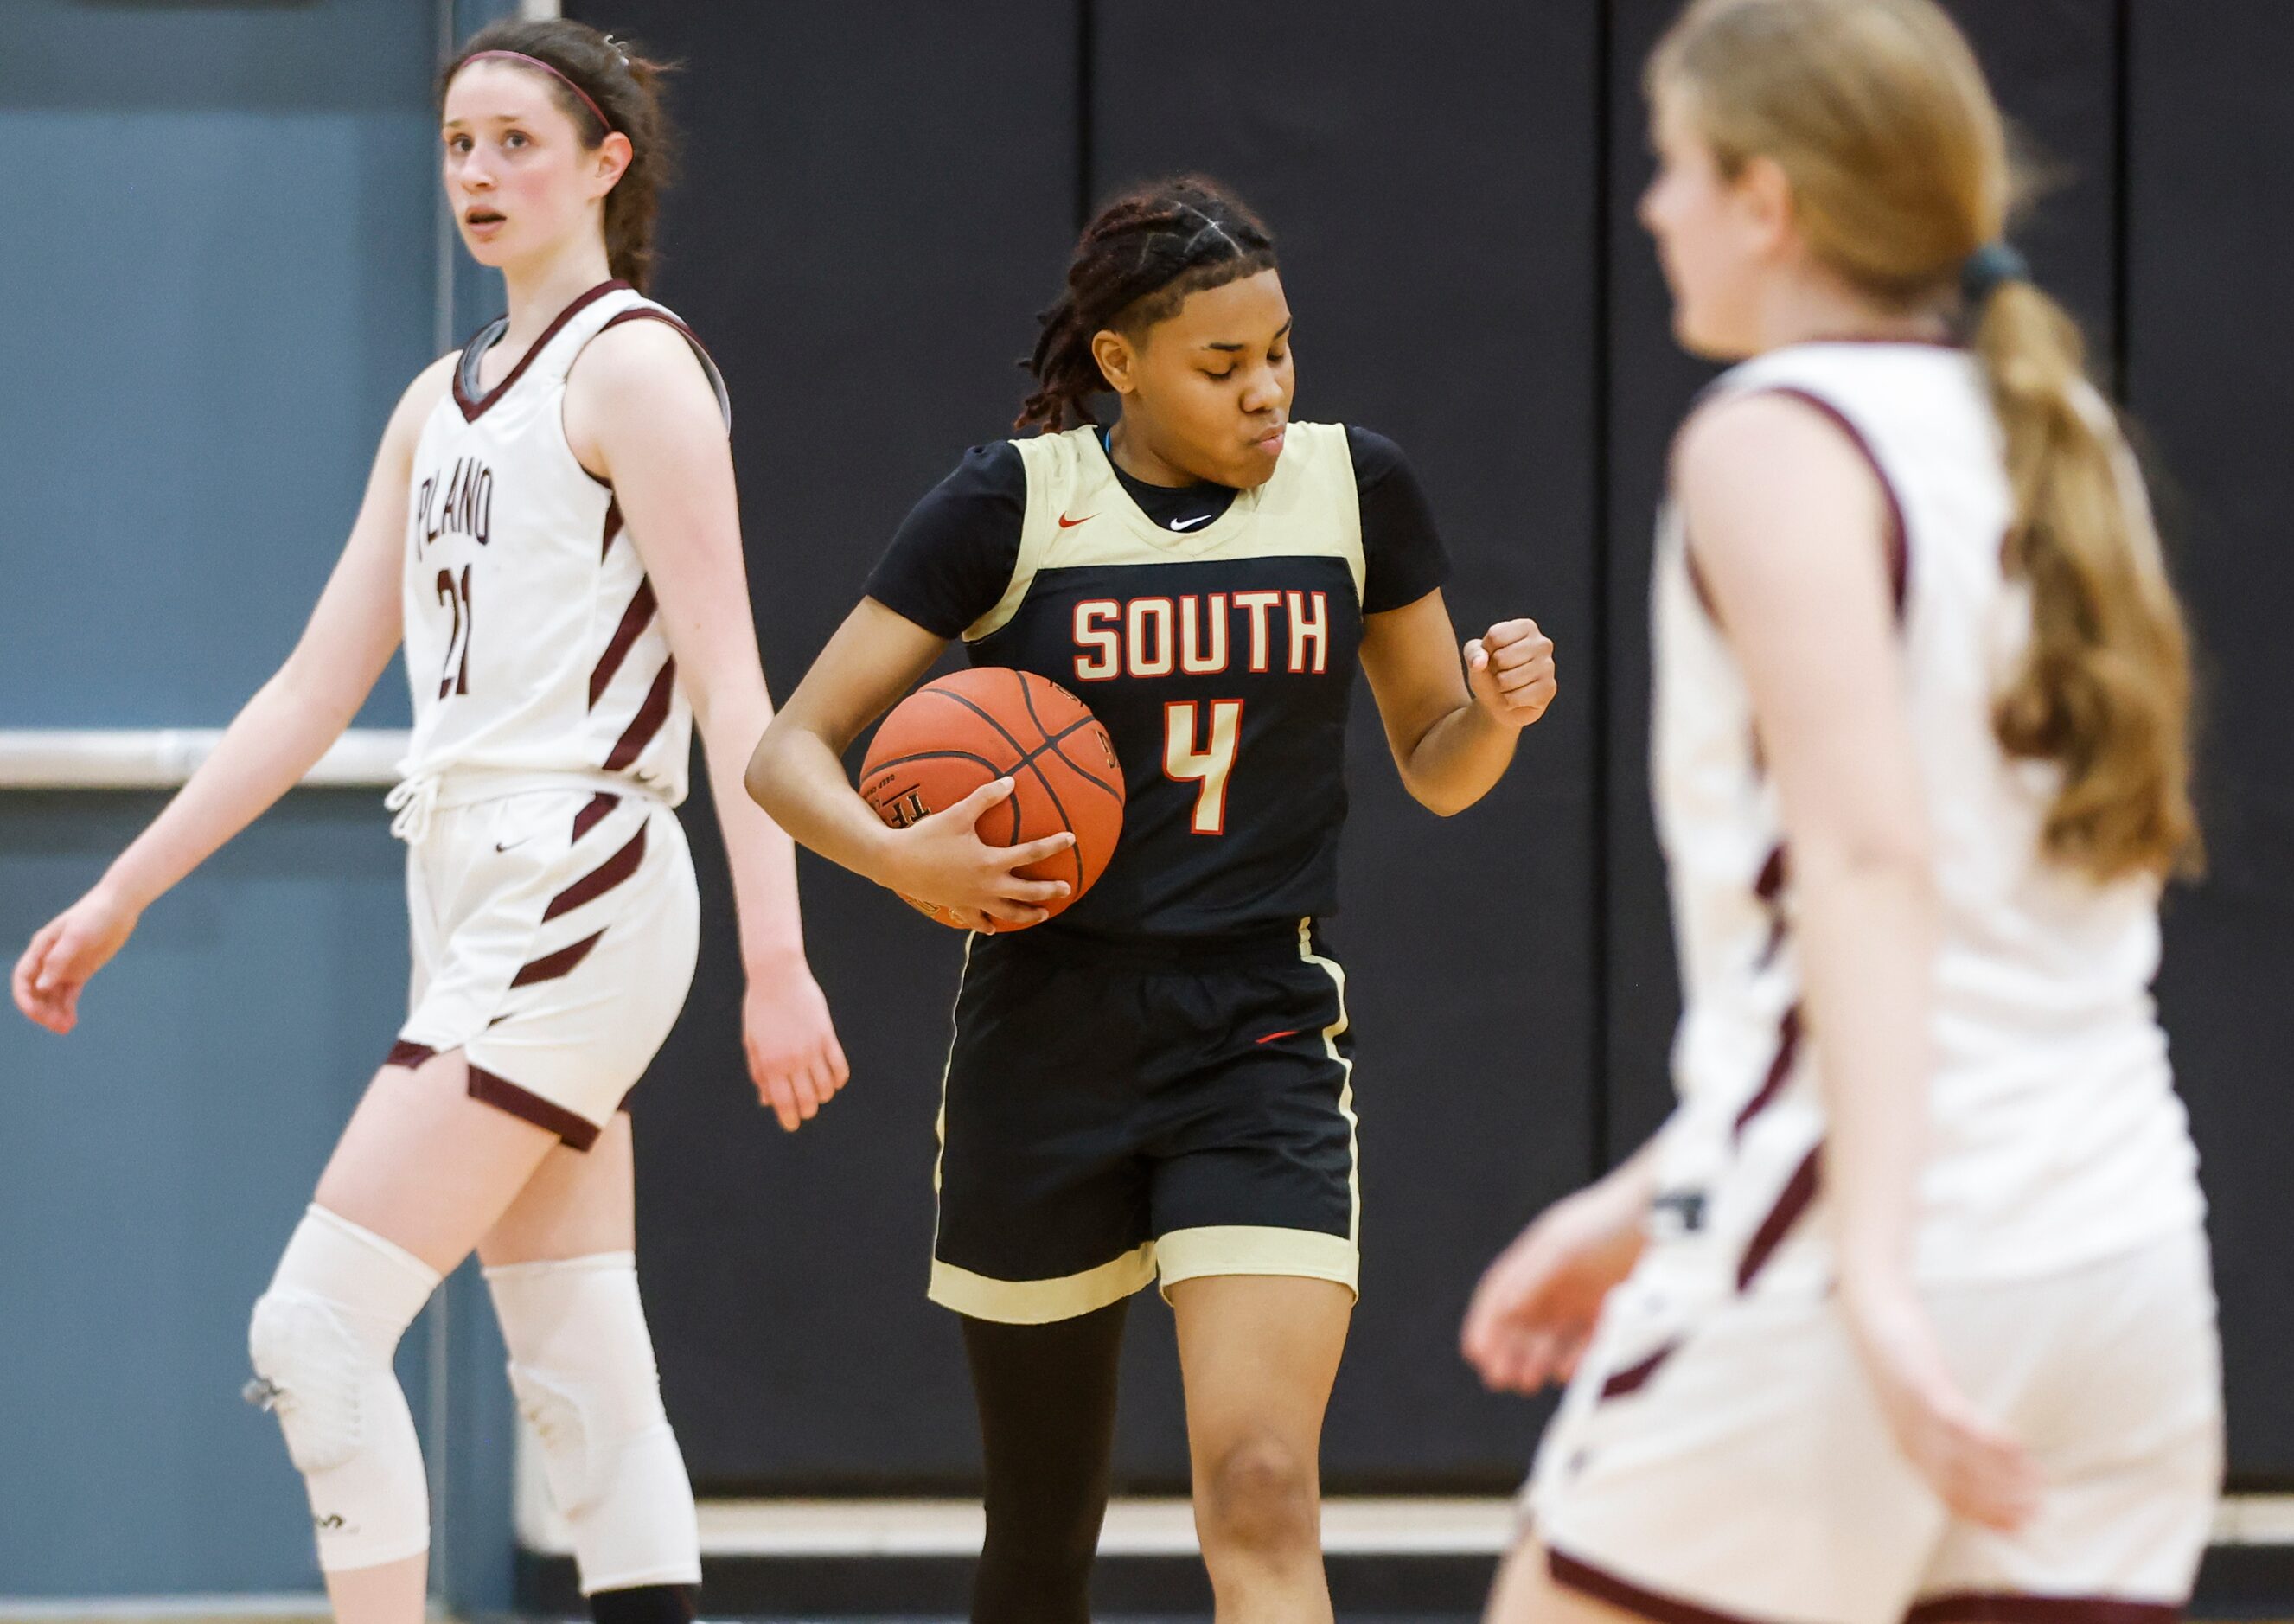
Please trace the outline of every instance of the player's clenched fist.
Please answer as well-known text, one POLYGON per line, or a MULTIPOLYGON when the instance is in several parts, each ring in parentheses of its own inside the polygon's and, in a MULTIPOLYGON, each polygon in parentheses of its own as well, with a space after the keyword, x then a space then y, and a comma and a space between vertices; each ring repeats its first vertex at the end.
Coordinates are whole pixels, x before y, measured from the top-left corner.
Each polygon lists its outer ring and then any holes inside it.
POLYGON ((1539 721, 1558 692, 1554 644, 1530 618, 1500 622, 1463 646, 1468 678, 1473 697, 1493 719, 1516 728, 1539 721))

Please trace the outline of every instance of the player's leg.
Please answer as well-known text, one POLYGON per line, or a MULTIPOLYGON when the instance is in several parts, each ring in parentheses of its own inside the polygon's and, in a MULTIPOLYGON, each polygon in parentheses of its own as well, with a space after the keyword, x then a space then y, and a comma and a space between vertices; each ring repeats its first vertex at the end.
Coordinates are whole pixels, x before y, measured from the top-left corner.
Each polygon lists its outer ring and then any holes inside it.
POLYGON ((943 1095, 931 1298, 961 1315, 987 1464, 987 1530, 972 1616, 981 1624, 1086 1624, 1090 1569, 1107 1497, 1124 1300, 1153 1279, 1145 1171, 1135 1145, 1140 1048, 1151 1040, 1137 1007, 1135 976, 1113 965, 1072 962, 1023 936, 975 938, 968 950, 943 1095))
POLYGON ((982 1431, 987 1533, 975 1575, 972 1617, 980 1624, 1089 1624, 1089 1579, 1111 1483, 1118 1373, 1127 1299, 1068 1319, 1041 1325, 1012 1325, 964 1316, 960 1321, 982 1431))
POLYGON ((587 1151, 553 1149, 478 1247, 510 1359, 509 1374, 522 1411, 533 1425, 553 1498, 572 1530, 582 1587, 599 1624, 679 1624, 692 1617, 691 1590, 700 1580, 697 1527, 690 1481, 664 1410, 635 1269, 632 1139, 630 1116, 617 1113, 587 1151))
POLYGON ((491 1228, 557 1140, 544 1129, 468 1098, 462 1056, 447 1052, 413 1068, 386 1066, 370 1084, 321 1179, 313 1206, 292 1235, 270 1287, 256 1305, 248 1333, 256 1395, 278 1415, 293 1461, 306 1481, 330 1603, 342 1624, 413 1624, 424 1616, 429 1503, 419 1440, 391 1360, 402 1334, 436 1285, 491 1228))
POLYGON ((1517 1546, 1502 1563, 1484 1615, 1484 1624, 1628 1624, 1645 1616, 1615 1608, 1576 1590, 1563 1589, 1552 1581, 1548 1552, 1534 1539, 1529 1538, 1517 1546))
POLYGON ((1185 1395, 1197 1528, 1221 1620, 1267 1624, 1315 1624, 1332 1618, 1320 1546, 1319 1446, 1323 1416, 1351 1318, 1354 1293, 1333 1281, 1284 1277, 1238 1275, 1194 1277, 1171 1285, 1185 1395))
POLYGON ((1151 1220, 1164 1291, 1177 1317, 1199 1534, 1222 1619, 1322 1620, 1331 1616, 1321 1557, 1318 1466, 1321 1424, 1355 1301, 1358 1216, 1351 1057, 1341 974, 1306 928, 1224 961, 1190 963, 1156 979, 1151 993, 1156 1018, 1178 1064, 1155 1090, 1151 1220))

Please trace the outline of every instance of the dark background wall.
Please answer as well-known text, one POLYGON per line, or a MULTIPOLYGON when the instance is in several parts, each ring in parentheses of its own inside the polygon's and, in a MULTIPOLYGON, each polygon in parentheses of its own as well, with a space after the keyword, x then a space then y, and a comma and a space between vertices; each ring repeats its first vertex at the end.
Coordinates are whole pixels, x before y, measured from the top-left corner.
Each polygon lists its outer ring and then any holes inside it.
MULTIPOLYGON (((1444 825, 1403 796, 1364 705, 1354 744, 1346 910, 1337 926, 1362 1037, 1366 1291, 1331 1415, 1327 1467, 1337 1487, 1501 1489, 1517 1478, 1540 1412, 1478 1394, 1451 1350, 1475 1270, 1522 1217, 1633 1147, 1662 1116, 1676 992, 1645 777, 1647 543, 1666 440, 1704 372, 1672 348, 1657 270, 1631 213, 1647 173, 1638 69, 1672 0, 1425 5, 1178 0, 1150 8, 1070 0, 690 8, 663 0, 576 0, 568 11, 684 57, 690 178, 672 205, 662 291, 712 342, 733 384, 755 593, 770 672, 786 687, 841 617, 899 516, 966 446, 1005 431, 1032 328, 1087 208, 1129 181, 1197 167, 1235 184, 1275 225, 1299 327, 1300 412, 1390 432, 1420 464, 1459 564, 1450 599, 1461 628, 1528 611, 1560 642, 1565 698, 1488 803, 1444 825)), ((2294 22, 2266 0, 2216 4, 2172 26, 2149 0, 1961 1, 1962 15, 2050 184, 2019 233, 2046 278, 2088 320, 2101 372, 2127 393, 2186 491, 2181 569, 2216 670, 2208 796, 2216 876, 2173 901, 2164 1001, 2207 1159, 2229 1335, 2235 1479, 2249 1487, 2294 1480, 2294 1403, 2268 1375, 2294 1310, 2272 1225, 2293 1120, 2272 1081, 2287 1016, 2267 990, 2294 971, 2294 882, 2285 856, 2294 770, 2279 718, 2294 694, 2273 625, 2294 581, 2271 519, 2286 507, 2273 380, 2294 354, 2274 275, 2290 224, 2265 155, 2282 146, 2294 22)), ((817 1125, 784 1140, 754 1112, 733 1057, 739 982, 721 892, 700 989, 639 1109, 647 1263, 669 1391, 698 1476, 713 1489, 943 1489, 969 1483, 975 1456, 953 1325, 923 1302, 932 1114, 956 944, 879 892, 808 861, 811 946, 856 1063, 852 1088, 817 1125)), ((1184 1471, 1167 1316, 1148 1299, 1135 1313, 1119 1468, 1133 1487, 1174 1487, 1184 1471)))
MULTIPOLYGON (((1023 352, 1088 200, 1167 167, 1208 167, 1253 196, 1284 236, 1307 412, 1391 432, 1419 462, 1453 544, 1460 624, 1527 609, 1560 639, 1566 696, 1487 805, 1443 824, 1406 804, 1363 709, 1342 946, 1361 1027, 1367 1293, 1331 1424, 1338 1486, 1505 1488, 1520 1469, 1540 1411, 1476 1394, 1451 1351, 1452 1326, 1477 1265, 1533 1207, 1631 1147, 1660 1114, 1675 992, 1644 783, 1646 547, 1666 437, 1702 374, 1671 348, 1655 266, 1631 215, 1645 172, 1637 65, 1672 0, 1119 5, 1092 0, 785 0, 752 6, 574 2, 683 57, 688 181, 671 200, 664 295, 697 320, 731 374, 758 612, 776 681, 794 681, 910 501, 1013 412, 1023 352)), ((0 326, 0 727, 217 726, 288 649, 348 524, 375 439, 404 379, 500 302, 440 234, 427 82, 444 44, 508 1, 9 0, 0 88, 11 321, 0 326)), ((302 793, 150 915, 66 1041, 0 1018, 0 1589, 13 1596, 314 1589, 299 1489, 271 1424, 240 1404, 245 1315, 398 1010, 406 962, 396 864, 376 793, 302 793)), ((1961 0, 2009 106, 2064 173, 2021 237, 2083 314, 2170 477, 2181 574, 2209 652, 2210 879, 2172 902, 2162 998, 2207 1163, 2226 1318, 2236 1484, 2294 1488, 2294 1397, 2276 1373, 2294 1330, 2282 1191, 2294 1142, 2280 1057, 2294 1050, 2294 681, 2282 651, 2294 468, 2283 450, 2294 221, 2279 158, 2294 142, 2294 12, 2273 0, 1961 0)), ((702 985, 640 1110, 645 1249, 671 1400, 707 1488, 963 1488, 975 1456, 952 1322, 923 1302, 933 1113, 956 943, 869 886, 807 864, 812 944, 857 1064, 852 1089, 804 1135, 783 1139, 754 1108, 734 1046, 738 977, 705 802, 688 809, 717 907, 702 985)), ((466 1273, 411 1335, 401 1362, 438 1469, 441 1582, 466 1609, 507 1602, 508 1406, 484 1293, 466 1273)), ((158 804, 151 796, 0 793, 0 943, 16 943, 80 889, 158 804)), ((1138 1309, 1122 1464, 1132 1485, 1174 1486, 1182 1467, 1167 1318, 1150 1297, 1138 1309)), ((394 677, 362 720, 403 722, 394 677)))

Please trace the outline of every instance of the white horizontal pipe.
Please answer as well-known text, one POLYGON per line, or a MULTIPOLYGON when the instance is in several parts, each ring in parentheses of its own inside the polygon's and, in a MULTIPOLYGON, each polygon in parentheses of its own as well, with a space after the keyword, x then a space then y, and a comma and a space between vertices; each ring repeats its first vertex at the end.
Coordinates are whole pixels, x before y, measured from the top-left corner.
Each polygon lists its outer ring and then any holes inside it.
MULTIPOLYGON (((985 1521, 977 1500, 704 1500, 699 1506, 702 1549, 710 1557, 969 1556, 979 1551, 985 1521)), ((1323 1548, 1338 1555, 1495 1555, 1509 1547, 1517 1532, 1513 1502, 1504 1498, 1338 1498, 1323 1502, 1323 1548)), ((1098 1548, 1111 1556, 1186 1556, 1199 1550, 1190 1504, 1179 1498, 1118 1498, 1110 1504, 1098 1548)), ((2222 1545, 2294 1545, 2294 1496, 2242 1496, 2225 1498, 2217 1514, 2212 1542, 2222 1545)), ((525 1547, 544 1555, 567 1555, 572 1549, 563 1524, 533 1498, 539 1483, 522 1482, 520 1534, 525 1547)))
MULTIPOLYGON (((216 747, 223 731, 210 729, 164 729, 157 730, 0 730, 0 790, 149 789, 179 787, 216 747)), ((305 786, 334 788, 387 788, 396 782, 395 764, 407 752, 410 736, 405 730, 354 729, 346 732, 302 780, 305 786)))

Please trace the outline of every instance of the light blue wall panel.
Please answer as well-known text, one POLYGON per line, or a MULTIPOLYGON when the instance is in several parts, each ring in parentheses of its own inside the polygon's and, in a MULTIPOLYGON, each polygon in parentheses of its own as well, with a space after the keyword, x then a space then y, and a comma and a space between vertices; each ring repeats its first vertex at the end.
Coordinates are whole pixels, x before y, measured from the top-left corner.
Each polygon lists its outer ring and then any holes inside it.
MULTIPOLYGON (((309 1589, 317 1584, 299 1489, 273 1423, 243 1405, 246 1318, 340 1128, 403 1011, 406 953, 399 853, 368 794, 305 794, 240 839, 151 910, 125 952, 90 985, 77 1032, 58 1039, 9 1014, 0 1021, 0 1593, 18 1595, 309 1589)), ((159 796, 74 794, 0 796, 0 940, 14 945, 77 894, 159 805, 159 796)), ((403 1361, 423 1403, 419 1357, 403 1361)))
MULTIPOLYGON (((392 404, 437 347, 439 217, 429 83, 442 45, 435 0, 6 0, 0 49, 0 214, 9 223, 0 382, 0 727, 220 725, 291 646, 344 539, 392 404)), ((159 906, 87 998, 82 1030, 61 1041, 0 1012, 0 1597, 312 1590, 317 1587, 300 1489, 272 1422, 243 1406, 245 1319, 335 1138, 403 1015, 406 951, 400 861, 375 793, 298 793, 159 906)), ((446 1419, 450 1447, 433 1459, 445 1508, 436 1564, 457 1605, 497 1608, 507 1601, 508 1408, 484 1293, 466 1271, 448 1292, 446 1395, 428 1381, 436 1310, 416 1324, 399 1362, 420 1424, 446 1419)), ((158 796, 0 794, 0 960, 88 883, 161 803, 158 796)), ((394 668, 361 722, 403 723, 403 681, 394 668)), ((499 307, 499 287, 464 268, 457 306, 499 307)), ((506 10, 504 0, 458 0, 460 29, 506 10)))

